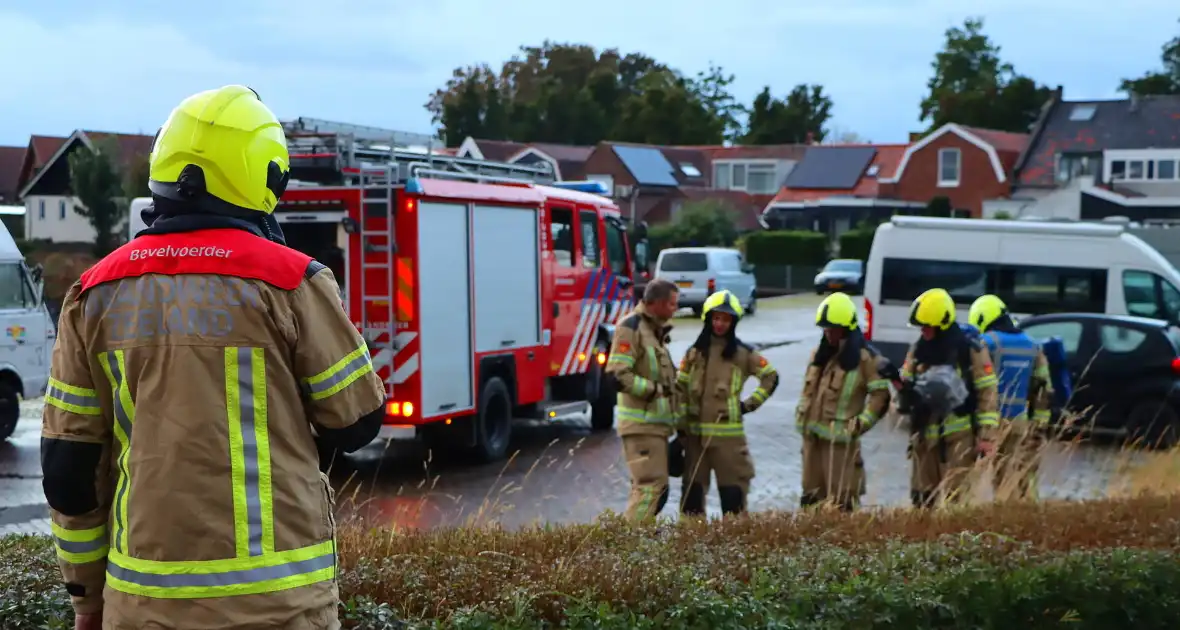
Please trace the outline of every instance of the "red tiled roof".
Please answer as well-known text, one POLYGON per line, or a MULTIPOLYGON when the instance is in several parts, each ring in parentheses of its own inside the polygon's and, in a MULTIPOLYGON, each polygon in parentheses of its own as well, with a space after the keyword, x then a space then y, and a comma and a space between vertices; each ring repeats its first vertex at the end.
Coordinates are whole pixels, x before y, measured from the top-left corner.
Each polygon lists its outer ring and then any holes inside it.
POLYGON ((476 139, 475 143, 485 160, 500 161, 505 161, 527 147, 527 144, 510 141, 488 140, 482 140, 476 139))
POLYGON ((14 203, 18 189, 18 185, 26 151, 26 147, 0 146, 0 199, 14 203))
POLYGON ((866 169, 866 173, 860 179, 854 188, 843 190, 783 188, 773 199, 773 203, 786 203, 810 201, 836 196, 850 196, 862 198, 872 198, 878 195, 878 178, 887 178, 892 176, 898 167, 905 152, 909 145, 903 144, 892 144, 888 145, 863 145, 875 147, 876 152, 866 169), (873 176, 866 175, 873 165, 878 167, 877 175, 873 176))
POLYGON ((1001 131, 972 127, 963 126, 963 129, 976 136, 989 144, 999 152, 1010 152, 1019 153, 1024 150, 1030 138, 1030 134, 1024 134, 1001 131))
POLYGON ((30 138, 30 144, 33 149, 34 156, 33 168, 37 169, 43 166, 66 141, 67 137, 48 136, 32 135, 30 138))

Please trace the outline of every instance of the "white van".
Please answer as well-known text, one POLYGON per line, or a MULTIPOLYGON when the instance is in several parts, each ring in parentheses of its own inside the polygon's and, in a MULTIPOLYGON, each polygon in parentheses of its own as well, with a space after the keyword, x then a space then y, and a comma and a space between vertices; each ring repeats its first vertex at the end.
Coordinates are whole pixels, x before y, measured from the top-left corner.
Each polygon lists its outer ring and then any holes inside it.
POLYGON ((23 256, 7 229, 0 225, 0 326, 3 330, 0 339, 0 441, 12 436, 20 416, 20 399, 42 397, 47 389, 52 348, 56 335, 55 327, 42 299, 42 284, 38 273, 33 273, 26 267, 23 256))
POLYGON ((742 301, 742 307, 751 314, 756 310, 756 284, 752 266, 745 263, 739 250, 719 247, 666 248, 660 252, 657 261, 655 277, 670 280, 680 288, 679 305, 693 309, 694 314, 699 314, 707 297, 714 291, 729 290, 742 301))
POLYGON ((153 203, 150 197, 134 198, 130 204, 129 229, 128 240, 134 239, 138 232, 148 227, 143 220, 141 216, 142 211, 147 208, 153 203))
POLYGON ((1156 250, 1118 224, 961 219, 897 216, 877 229, 868 261, 865 282, 866 336, 891 360, 900 363, 908 346, 916 339, 919 332, 907 324, 912 301, 925 290, 944 287, 955 299, 959 321, 964 321, 972 301, 987 293, 999 295, 1016 317, 1055 312, 1080 312, 1134 315, 1176 321, 1180 316, 1180 273, 1156 250))

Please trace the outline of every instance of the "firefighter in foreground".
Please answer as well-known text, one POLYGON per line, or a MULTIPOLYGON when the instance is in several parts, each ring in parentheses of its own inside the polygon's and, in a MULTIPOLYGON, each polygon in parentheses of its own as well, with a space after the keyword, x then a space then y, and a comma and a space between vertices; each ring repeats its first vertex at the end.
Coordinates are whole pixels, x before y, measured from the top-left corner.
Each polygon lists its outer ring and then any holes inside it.
POLYGON ((623 451, 631 476, 631 487, 625 514, 628 519, 653 519, 663 508, 669 497, 669 439, 676 428, 675 367, 666 344, 671 328, 668 322, 677 310, 679 293, 675 285, 665 279, 655 279, 646 286, 642 301, 616 328, 606 372, 615 378, 619 389, 617 407, 618 431, 623 443, 623 451))
POLYGON ((874 426, 888 410, 890 399, 889 382, 880 372, 877 354, 870 348, 859 328, 856 307, 849 295, 837 292, 823 300, 817 310, 815 324, 824 330, 819 344, 812 352, 805 375, 803 389, 795 414, 796 427, 803 438, 803 464, 801 505, 805 507, 831 501, 843 510, 853 511, 864 493, 866 480, 859 438, 874 426))
POLYGON ((998 378, 1000 436, 997 451, 997 466, 993 482, 997 497, 1036 498, 1036 474, 1039 467, 1040 451, 1044 444, 1050 418, 1052 389, 1049 364, 1038 344, 1015 326, 1004 302, 996 295, 983 295, 972 304, 968 317, 969 324, 979 331, 995 366, 998 378))
POLYGON ((42 456, 44 484, 60 566, 77 615, 76 628, 338 628, 335 527, 330 485, 321 473, 310 424, 339 451, 353 451, 374 439, 382 422, 385 394, 360 336, 344 313, 332 273, 311 258, 284 246, 272 212, 288 181, 288 153, 281 124, 250 88, 229 86, 192 95, 177 107, 157 135, 150 157, 150 187, 154 201, 149 228, 84 273, 64 297, 43 421, 42 456))
POLYGON ((961 502, 969 498, 971 471, 978 458, 993 453, 997 421, 997 378, 987 351, 980 341, 971 338, 955 321, 955 302, 944 289, 931 289, 920 295, 912 304, 909 324, 921 328, 921 336, 908 351, 901 371, 902 385, 899 395, 899 411, 910 415, 911 438, 910 455, 912 461, 911 498, 916 507, 927 507, 947 502, 961 502))
POLYGON ((704 515, 706 498, 712 473, 716 474, 720 503, 724 514, 742 513, 746 510, 749 489, 755 470, 744 433, 743 416, 756 410, 773 394, 779 383, 779 375, 763 356, 736 336, 736 325, 744 313, 740 302, 731 292, 724 290, 709 296, 702 307, 703 329, 682 360, 677 380, 679 392, 677 398, 685 434, 684 440, 685 459, 681 511, 690 515, 704 515), (746 400, 741 398, 743 384, 751 377, 759 379, 758 386, 746 400))

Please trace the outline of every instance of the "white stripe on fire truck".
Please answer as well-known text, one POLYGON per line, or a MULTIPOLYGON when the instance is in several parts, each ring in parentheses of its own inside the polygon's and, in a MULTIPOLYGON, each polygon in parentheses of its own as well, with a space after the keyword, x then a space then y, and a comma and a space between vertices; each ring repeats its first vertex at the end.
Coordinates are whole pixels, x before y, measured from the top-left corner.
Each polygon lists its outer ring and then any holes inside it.
POLYGON ((564 373, 569 374, 576 373, 578 363, 577 354, 583 350, 584 342, 589 332, 593 330, 601 304, 595 301, 589 303, 576 335, 571 341, 571 346, 564 373))
POLYGON ((580 338, 581 333, 585 324, 586 316, 589 309, 589 304, 583 300, 580 310, 580 316, 572 338, 570 340, 566 355, 559 371, 559 375, 567 375, 570 363, 575 351, 576 340, 580 338))
POLYGON ((571 368, 571 373, 580 373, 584 371, 586 355, 589 346, 596 337, 596 332, 600 323, 605 310, 605 305, 600 302, 596 302, 593 306, 584 331, 583 337, 578 344, 578 351, 574 358, 571 368))
POLYGON ((395 370, 390 380, 395 385, 402 384, 418 371, 420 360, 420 354, 416 353, 411 356, 399 367, 395 370))
POLYGON ((417 337, 417 333, 413 332, 404 332, 396 335, 393 345, 396 350, 387 347, 381 348, 377 354, 372 360, 374 369, 379 370, 390 366, 393 362, 398 353, 408 345, 411 341, 417 337))
POLYGON ((612 306, 602 303, 595 321, 590 328, 592 334, 588 334, 582 351, 584 354, 577 367, 577 373, 584 373, 588 368, 592 359, 594 346, 598 338, 597 331, 600 325, 605 322, 612 306))

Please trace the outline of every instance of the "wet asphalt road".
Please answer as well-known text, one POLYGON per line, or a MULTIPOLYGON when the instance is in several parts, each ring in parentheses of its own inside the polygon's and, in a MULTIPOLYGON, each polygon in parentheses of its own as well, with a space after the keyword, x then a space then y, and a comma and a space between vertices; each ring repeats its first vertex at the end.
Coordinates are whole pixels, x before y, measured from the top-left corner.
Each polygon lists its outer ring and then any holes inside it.
MULTIPOLYGON (((391 447, 372 446, 334 465, 332 473, 341 512, 382 524, 415 527, 495 521, 511 527, 537 522, 586 522, 608 509, 623 510, 629 482, 618 438, 613 432, 595 433, 577 425, 517 428, 509 461, 481 466, 461 461, 439 461, 414 446, 401 443, 391 447)), ((794 509, 799 495, 801 442, 793 427, 793 410, 801 389, 805 362, 820 333, 814 326, 815 296, 797 296, 770 303, 740 324, 739 333, 745 342, 780 344, 763 352, 781 374, 780 386, 772 398, 757 412, 746 417, 748 435, 757 470, 750 498, 751 510, 794 509)), ((0 527, 44 516, 38 455, 40 400, 23 402, 23 420, 11 441, 0 444, 0 527)), ((1040 493, 1046 497, 1085 498, 1106 494, 1129 457, 1108 444, 1055 443, 1044 459, 1040 493)), ((909 462, 904 458, 908 433, 887 420, 866 435, 863 446, 868 478, 867 505, 906 505, 909 497, 909 462)), ((700 329, 699 320, 677 321, 671 349, 677 362, 700 329)), ((679 500, 679 480, 673 480, 671 506, 679 500)), ((709 513, 720 513, 715 493, 709 497, 709 513)))

